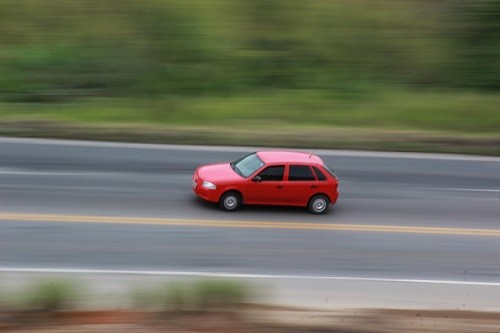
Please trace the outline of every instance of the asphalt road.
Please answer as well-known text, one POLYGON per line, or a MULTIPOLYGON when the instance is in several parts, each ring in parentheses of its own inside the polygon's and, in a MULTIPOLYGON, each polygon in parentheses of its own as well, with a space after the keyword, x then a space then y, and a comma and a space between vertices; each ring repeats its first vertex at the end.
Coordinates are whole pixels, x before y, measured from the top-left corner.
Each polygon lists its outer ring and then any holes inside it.
POLYGON ((316 151, 335 170, 340 179, 340 199, 325 216, 315 216, 300 208, 260 207, 244 207, 237 213, 227 213, 195 197, 190 187, 193 170, 200 164, 234 160, 253 149, 247 148, 190 147, 58 141, 0 138, 0 266, 9 269, 38 268, 216 273, 282 277, 346 278, 361 281, 434 281, 484 283, 499 291, 500 277, 500 158, 444 155, 351 152, 347 151, 316 151))

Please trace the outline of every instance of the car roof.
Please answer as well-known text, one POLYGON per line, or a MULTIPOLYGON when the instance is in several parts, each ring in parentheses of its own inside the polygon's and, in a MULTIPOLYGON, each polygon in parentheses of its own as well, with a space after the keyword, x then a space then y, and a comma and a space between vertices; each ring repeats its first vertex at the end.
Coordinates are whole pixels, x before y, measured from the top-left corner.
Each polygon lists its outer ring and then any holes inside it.
POLYGON ((273 163, 309 163, 313 162, 315 163, 322 164, 322 160, 317 156, 310 153, 290 151, 271 150, 269 151, 261 151, 257 152, 258 156, 262 159, 264 163, 268 164, 273 163))

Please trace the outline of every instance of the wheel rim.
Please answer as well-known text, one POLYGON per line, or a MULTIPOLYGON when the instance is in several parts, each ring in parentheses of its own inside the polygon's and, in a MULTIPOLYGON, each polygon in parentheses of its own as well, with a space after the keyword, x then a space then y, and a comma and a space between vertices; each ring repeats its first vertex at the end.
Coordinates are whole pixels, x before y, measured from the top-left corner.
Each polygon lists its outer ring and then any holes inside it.
POLYGON ((313 201, 313 210, 316 212, 321 212, 325 210, 327 205, 326 200, 323 198, 318 198, 313 201))
POLYGON ((224 206, 228 209, 233 209, 237 206, 238 200, 235 195, 228 195, 224 200, 224 206))

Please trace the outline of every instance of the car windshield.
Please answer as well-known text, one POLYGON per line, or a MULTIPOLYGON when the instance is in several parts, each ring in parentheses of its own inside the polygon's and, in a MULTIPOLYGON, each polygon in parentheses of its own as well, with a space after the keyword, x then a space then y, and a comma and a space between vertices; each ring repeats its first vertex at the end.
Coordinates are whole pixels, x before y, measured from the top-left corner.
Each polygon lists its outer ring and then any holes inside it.
POLYGON ((250 177, 253 173, 263 166, 264 164, 260 158, 259 158, 255 152, 251 154, 246 156, 230 164, 234 171, 241 175, 242 177, 246 178, 250 177))

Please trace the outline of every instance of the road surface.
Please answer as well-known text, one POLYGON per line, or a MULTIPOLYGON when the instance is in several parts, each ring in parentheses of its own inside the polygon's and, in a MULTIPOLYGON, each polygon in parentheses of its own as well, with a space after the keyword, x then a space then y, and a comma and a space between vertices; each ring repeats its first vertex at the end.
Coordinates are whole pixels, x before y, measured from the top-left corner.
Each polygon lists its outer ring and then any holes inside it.
MULTIPOLYGON (((195 197, 190 187, 193 170, 200 164, 234 160, 255 148, 174 146, 0 138, 0 270, 4 275, 35 271, 115 274, 148 273, 159 275, 228 276, 275 280, 282 286, 300 284, 303 292, 296 292, 295 296, 316 295, 316 300, 326 301, 325 288, 341 288, 331 297, 346 298, 344 305, 376 304, 391 306, 391 299, 372 292, 382 289, 384 295, 392 293, 396 306, 406 300, 428 295, 414 305, 461 307, 499 309, 500 281, 500 158, 447 155, 322 151, 315 152, 336 171, 340 179, 340 199, 327 215, 315 216, 300 208, 260 207, 244 207, 237 213, 227 213, 195 197), (449 288, 441 300, 431 299, 449 288), (456 291, 462 291, 471 297, 465 300, 456 291)), ((291 293, 281 290, 282 298, 291 293)))

